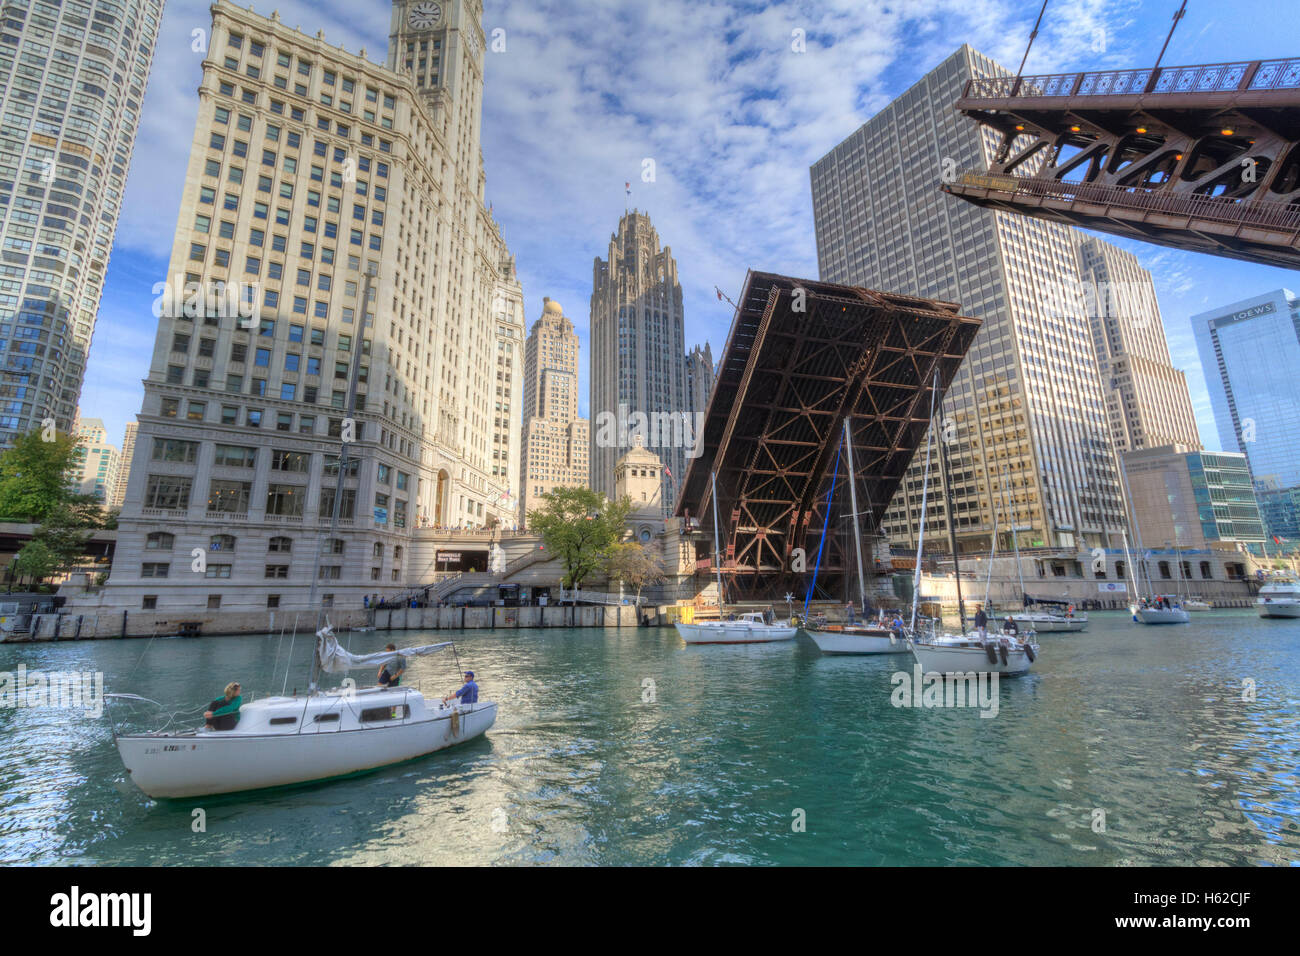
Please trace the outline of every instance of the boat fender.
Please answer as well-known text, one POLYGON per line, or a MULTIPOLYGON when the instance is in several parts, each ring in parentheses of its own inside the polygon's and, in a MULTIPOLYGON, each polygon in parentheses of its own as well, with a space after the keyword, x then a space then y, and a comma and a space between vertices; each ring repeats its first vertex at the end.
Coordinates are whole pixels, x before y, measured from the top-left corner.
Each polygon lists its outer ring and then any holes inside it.
POLYGON ((454 737, 459 735, 460 729, 459 710, 453 709, 450 716, 449 727, 449 736, 454 737))
POLYGON ((998 649, 1002 665, 1008 665, 1008 660, 1007 645, 1004 643, 1000 643, 998 649))
POLYGON ((985 643, 985 648, 988 661, 991 664, 997 664, 997 659, 996 653, 992 643, 985 643))
POLYGON ((1024 650, 1031 664, 1035 662, 1036 656, 1032 646, 1028 643, 1025 643, 1024 650))

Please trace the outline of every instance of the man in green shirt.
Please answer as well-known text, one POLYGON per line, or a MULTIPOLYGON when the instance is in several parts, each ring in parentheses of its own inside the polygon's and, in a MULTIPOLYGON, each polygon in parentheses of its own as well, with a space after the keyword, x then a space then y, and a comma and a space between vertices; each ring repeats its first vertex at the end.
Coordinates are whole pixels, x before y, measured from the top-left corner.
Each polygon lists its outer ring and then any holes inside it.
POLYGON ((241 687, 238 682, 230 682, 224 690, 224 696, 211 702, 208 709, 204 714, 205 726, 209 729, 222 731, 235 729, 239 719, 239 710, 242 702, 241 687))

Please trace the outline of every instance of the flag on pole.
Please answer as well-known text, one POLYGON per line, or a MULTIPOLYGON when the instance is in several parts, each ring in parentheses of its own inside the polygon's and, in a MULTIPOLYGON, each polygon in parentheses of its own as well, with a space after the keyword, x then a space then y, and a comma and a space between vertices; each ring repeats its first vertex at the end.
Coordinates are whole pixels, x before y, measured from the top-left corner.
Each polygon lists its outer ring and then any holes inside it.
POLYGON ((1273 534, 1272 538, 1275 543, 1280 545, 1286 543, 1287 539, 1273 534))
POLYGON ((665 475, 669 478, 673 478, 672 472, 669 467, 665 465, 664 470, 665 475))
POLYGON ((626 195, 630 197, 630 181, 625 181, 625 189, 626 195))

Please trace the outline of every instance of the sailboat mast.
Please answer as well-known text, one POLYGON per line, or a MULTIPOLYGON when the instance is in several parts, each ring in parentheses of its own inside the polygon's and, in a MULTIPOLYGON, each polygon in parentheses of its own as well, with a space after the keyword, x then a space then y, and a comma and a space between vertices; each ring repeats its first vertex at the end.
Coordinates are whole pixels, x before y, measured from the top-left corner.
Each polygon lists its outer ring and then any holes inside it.
POLYGON ((917 550, 913 586, 913 598, 910 625, 910 631, 914 636, 915 632, 920 586, 921 582, 923 546, 928 494, 928 482, 930 470, 931 448, 933 441, 933 427, 935 399, 938 388, 938 371, 936 367, 931 395, 929 422, 927 433, 926 456, 923 477, 923 488, 920 519, 917 538, 917 550))
POLYGON ((713 556, 718 592, 719 619, 721 621, 724 596, 721 572, 721 563, 719 525, 718 518, 719 502, 716 485, 716 471, 711 471, 712 506, 714 531, 714 552, 713 556))
MULTIPOLYGON (((983 605, 983 610, 988 613, 990 606, 991 579, 994 561, 996 555, 997 545, 998 515, 999 517, 997 497, 992 498, 993 518, 993 526, 992 530, 988 572, 986 578, 986 587, 983 605)), ((999 481, 999 495, 1001 490, 999 481)))
POLYGON ((854 469, 853 446, 850 418, 846 417, 844 421, 844 441, 847 451, 848 478, 850 489, 856 565, 861 614, 866 614, 866 593, 857 498, 856 493, 856 474, 854 469))
MULTIPOLYGON (((1025 597, 1023 575, 1018 548, 1018 542, 1016 522, 1016 515, 1012 512, 1010 519, 1016 566, 1019 583, 1022 596, 1022 605, 1025 597)), ((1002 473, 1004 479, 1003 484, 1004 505, 1010 510, 1010 500, 1007 485, 1009 481, 1007 466, 1003 465, 1002 473)))

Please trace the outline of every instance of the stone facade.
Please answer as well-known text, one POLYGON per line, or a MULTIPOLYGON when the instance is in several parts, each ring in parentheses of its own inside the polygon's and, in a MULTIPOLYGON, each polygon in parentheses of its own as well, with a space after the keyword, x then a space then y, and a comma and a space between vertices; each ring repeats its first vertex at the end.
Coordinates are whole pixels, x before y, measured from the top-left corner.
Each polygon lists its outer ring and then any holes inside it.
POLYGON ((518 463, 520 405, 515 383, 522 345, 522 295, 511 256, 484 200, 485 181, 479 146, 483 44, 478 0, 437 3, 438 17, 415 16, 412 3, 396 0, 386 67, 226 2, 215 3, 191 154, 143 404, 113 569, 102 603, 175 615, 182 610, 356 608, 372 592, 402 589, 424 569, 411 566, 413 542, 422 527, 514 525, 518 507, 508 488, 518 463), (337 493, 341 518, 329 534, 337 493), (346 441, 348 466, 338 464, 346 441))

